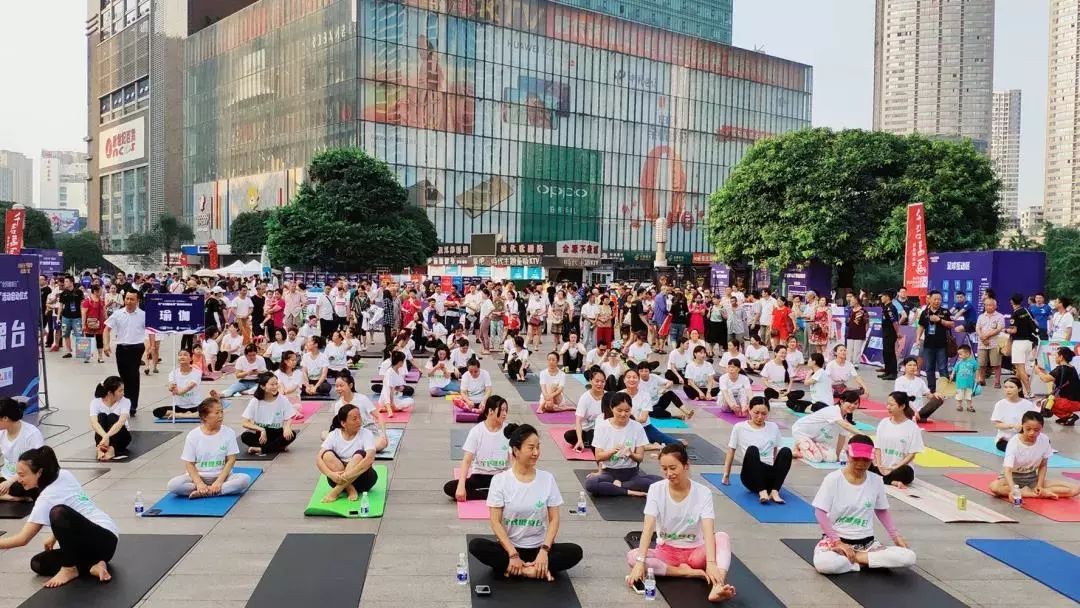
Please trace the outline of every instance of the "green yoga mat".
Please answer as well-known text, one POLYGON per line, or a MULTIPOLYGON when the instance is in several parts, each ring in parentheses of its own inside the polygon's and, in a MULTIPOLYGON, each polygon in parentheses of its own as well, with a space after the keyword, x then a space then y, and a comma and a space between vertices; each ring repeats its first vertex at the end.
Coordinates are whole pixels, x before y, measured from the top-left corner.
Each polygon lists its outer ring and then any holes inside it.
MULTIPOLYGON (((322 503, 322 499, 331 489, 325 475, 320 475, 315 489, 304 513, 307 516, 321 516, 355 518, 361 518, 360 511, 360 502, 349 501, 346 492, 342 492, 338 499, 332 503, 322 503)), ((374 468, 378 475, 378 480, 373 488, 368 491, 369 503, 369 513, 365 518, 381 518, 384 512, 388 479, 387 467, 382 464, 375 464, 374 468)))

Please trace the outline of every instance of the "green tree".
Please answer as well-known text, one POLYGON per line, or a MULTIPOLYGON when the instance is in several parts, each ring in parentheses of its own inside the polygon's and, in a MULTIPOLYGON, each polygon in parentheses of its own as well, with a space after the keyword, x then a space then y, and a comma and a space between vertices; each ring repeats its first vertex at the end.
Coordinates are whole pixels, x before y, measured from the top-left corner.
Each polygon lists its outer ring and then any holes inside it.
MULTIPOLYGON (((47 217, 39 210, 27 207, 24 231, 23 246, 29 248, 55 249, 56 245, 51 224, 47 217)), ((6 217, 6 213, 15 203, 0 200, 0 222, 6 217)))
POLYGON ((251 253, 256 254, 260 253, 267 240, 267 226, 272 212, 268 209, 241 213, 231 222, 229 230, 229 240, 232 252, 236 254, 251 253))
POLYGON ((60 234, 56 239, 58 249, 63 252, 65 265, 69 268, 73 268, 77 271, 89 268, 100 268, 106 266, 107 262, 104 258, 98 234, 88 230, 84 230, 74 234, 60 234))
POLYGON ((1007 249, 1014 250, 1021 250, 1032 251, 1041 249, 1040 244, 1030 237, 1024 234, 1022 230, 1017 230, 1017 232, 1009 237, 1007 245, 1007 249))
POLYGON ((159 218, 150 231, 130 235, 127 239, 127 253, 147 256, 159 252, 166 254, 166 265, 170 265, 174 253, 179 253, 181 245, 185 242, 194 240, 194 233, 190 226, 184 223, 174 216, 166 214, 159 218))
POLYGON ((1000 225, 997 201, 1000 185, 987 158, 969 142, 854 130, 835 131, 819 127, 763 140, 749 150, 720 190, 710 197, 709 239, 722 260, 761 260, 776 268, 816 259, 835 267, 839 288, 852 288, 857 263, 895 261, 904 254, 907 203, 924 202, 928 248, 933 251, 988 248, 997 245, 1000 225))
POLYGON ((406 192, 385 163, 370 156, 358 148, 343 148, 324 151, 314 157, 308 172, 310 180, 303 185, 292 203, 273 212, 268 226, 267 245, 273 264, 341 270, 384 266, 397 269, 407 266, 424 264, 437 250, 438 240, 435 228, 423 210, 409 205, 406 192))
POLYGON ((1076 272, 1080 265, 1080 229, 1068 227, 1056 227, 1047 225, 1045 229, 1044 236, 1044 249, 1047 260, 1047 292, 1052 297, 1064 296, 1072 298, 1075 302, 1080 295, 1080 272, 1076 272))

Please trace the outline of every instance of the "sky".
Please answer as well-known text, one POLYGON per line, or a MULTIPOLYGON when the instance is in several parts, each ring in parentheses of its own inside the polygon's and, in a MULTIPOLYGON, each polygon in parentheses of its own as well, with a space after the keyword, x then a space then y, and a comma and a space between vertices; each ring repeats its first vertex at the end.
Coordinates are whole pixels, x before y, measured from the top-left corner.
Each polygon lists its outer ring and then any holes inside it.
MULTIPOLYGON (((41 149, 86 150, 82 139, 86 132, 86 70, 85 3, 77 0, 0 1, 0 57, 4 57, 5 94, 0 95, 0 149, 16 150, 33 158, 36 172, 41 149)), ((868 128, 872 127, 874 0, 734 0, 734 44, 814 66, 813 124, 837 128, 868 128)), ((998 0, 996 6, 995 89, 1019 88, 1023 91, 1020 184, 1020 208, 1042 200, 1048 41, 1048 0, 998 0)))

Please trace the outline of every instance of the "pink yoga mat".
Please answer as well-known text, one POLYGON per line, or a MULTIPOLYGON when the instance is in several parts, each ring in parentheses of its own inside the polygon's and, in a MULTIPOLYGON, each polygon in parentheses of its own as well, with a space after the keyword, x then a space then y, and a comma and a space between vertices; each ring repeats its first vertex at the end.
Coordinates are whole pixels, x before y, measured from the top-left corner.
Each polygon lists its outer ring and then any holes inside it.
MULTIPOLYGON (((967 426, 962 426, 946 421, 931 420, 917 423, 920 428, 928 432, 970 433, 977 432, 976 430, 967 426)), ((879 420, 888 417, 887 411, 883 410, 865 410, 858 410, 863 414, 879 420)))
POLYGON ((307 402, 301 402, 299 408, 299 412, 291 418, 293 422, 301 424, 305 423, 314 415, 319 412, 325 402, 309 401, 307 402))
POLYGON ((550 435, 566 459, 570 460, 589 461, 595 461, 595 457, 592 449, 587 448, 580 452, 576 452, 571 444, 567 443, 563 437, 564 433, 572 427, 555 427, 548 430, 550 435))
POLYGON ((479 414, 474 412, 469 412, 452 406, 452 414, 455 422, 462 423, 472 423, 479 422, 479 414))
POLYGON ((408 423, 411 417, 412 409, 405 410, 395 409, 393 417, 388 417, 383 409, 382 416, 384 421, 389 424, 404 424, 408 423))
MULTIPOLYGON (((1048 499, 1024 499, 1023 508, 1054 521, 1063 522, 1080 522, 1080 499, 1075 498, 1048 499)), ((999 475, 995 473, 949 473, 946 477, 975 489, 988 495, 992 495, 988 489, 988 485, 999 475)), ((1074 478, 1080 478, 1077 474, 1067 475, 1074 478)))
POLYGON ((534 403, 528 404, 531 411, 536 414, 539 420, 546 424, 557 424, 562 425, 573 424, 575 421, 575 412, 572 410, 554 413, 542 413, 538 411, 539 403, 534 403))
MULTIPOLYGON (((456 502, 458 518, 464 520, 488 520, 490 512, 485 500, 470 500, 472 501, 456 502)), ((460 469, 455 467, 453 471, 453 477, 455 481, 460 478, 460 469)))
POLYGON ((887 405, 883 403, 869 399, 863 398, 860 403, 859 409, 885 412, 887 416, 887 405))
POLYGON ((703 410, 726 422, 733 425, 746 420, 748 418, 740 417, 729 411, 723 411, 717 406, 710 406, 708 407, 702 407, 703 410))
POLYGON ((1068 472, 1061 474, 1065 477, 1073 479, 1080 480, 1080 473, 1068 472))

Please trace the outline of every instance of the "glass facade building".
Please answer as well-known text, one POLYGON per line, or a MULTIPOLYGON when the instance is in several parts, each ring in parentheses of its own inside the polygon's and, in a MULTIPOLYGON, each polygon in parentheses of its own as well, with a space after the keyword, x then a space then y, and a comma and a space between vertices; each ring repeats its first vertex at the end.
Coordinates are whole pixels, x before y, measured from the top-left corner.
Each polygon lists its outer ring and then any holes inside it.
POLYGON ((732 44, 732 24, 733 4, 732 0, 552 0, 558 3, 596 12, 626 20, 676 32, 725 44, 732 44))
POLYGON ((356 145, 391 165, 416 204, 426 209, 444 243, 467 243, 473 233, 500 233, 508 244, 580 240, 600 242, 605 252, 652 251, 654 220, 663 216, 669 221, 668 249, 672 252, 706 252, 706 200, 756 139, 810 126, 812 78, 809 66, 544 0, 262 0, 188 37, 185 46, 184 153, 185 216, 195 225, 198 242, 227 242, 229 221, 240 212, 284 205, 296 191, 313 153, 328 147, 356 145))

